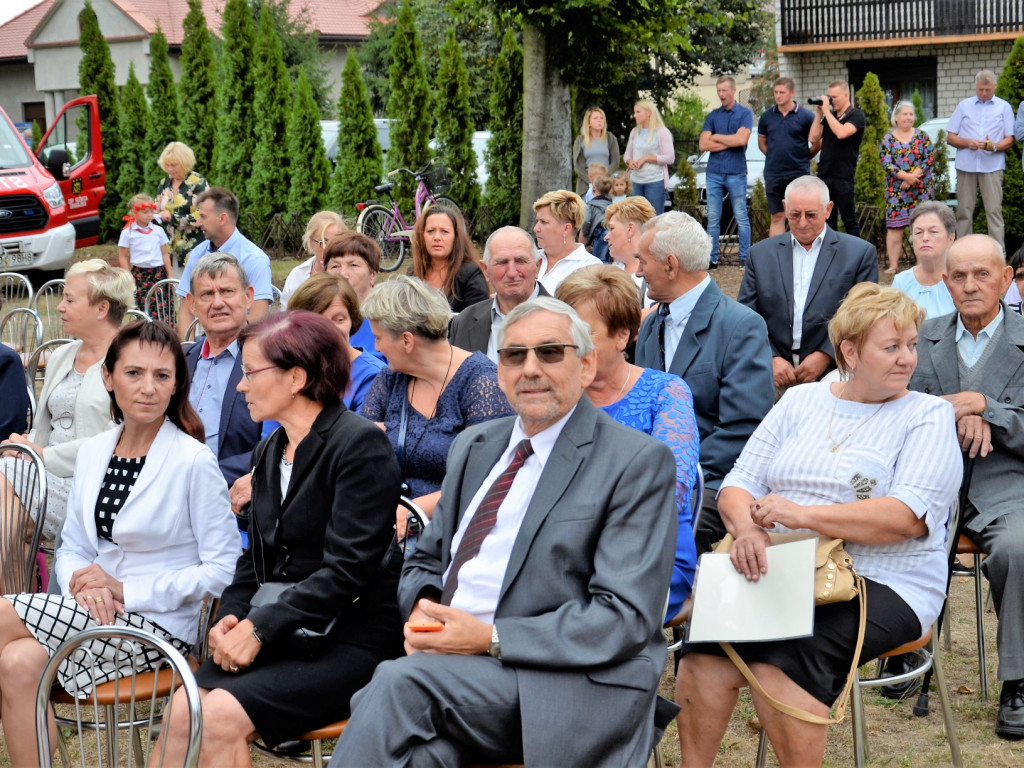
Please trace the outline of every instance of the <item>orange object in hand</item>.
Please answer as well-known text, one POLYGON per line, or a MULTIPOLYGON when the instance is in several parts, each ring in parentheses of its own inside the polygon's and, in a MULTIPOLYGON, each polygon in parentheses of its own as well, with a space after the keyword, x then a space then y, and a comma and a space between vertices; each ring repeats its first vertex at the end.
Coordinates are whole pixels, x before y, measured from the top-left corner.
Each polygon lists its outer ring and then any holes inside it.
POLYGON ((421 621, 419 622, 407 622, 405 626, 412 632, 435 632, 443 630, 445 625, 441 622, 437 621, 421 621))

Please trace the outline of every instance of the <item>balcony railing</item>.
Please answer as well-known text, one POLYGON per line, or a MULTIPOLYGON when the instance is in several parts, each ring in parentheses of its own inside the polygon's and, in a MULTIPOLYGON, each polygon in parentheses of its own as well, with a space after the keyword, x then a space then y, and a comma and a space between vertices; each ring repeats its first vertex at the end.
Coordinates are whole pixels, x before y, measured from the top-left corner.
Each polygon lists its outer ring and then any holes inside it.
POLYGON ((780 0, 782 45, 834 44, 847 42, 897 40, 904 38, 971 36, 999 33, 1024 33, 1024 0, 871 0, 780 0))

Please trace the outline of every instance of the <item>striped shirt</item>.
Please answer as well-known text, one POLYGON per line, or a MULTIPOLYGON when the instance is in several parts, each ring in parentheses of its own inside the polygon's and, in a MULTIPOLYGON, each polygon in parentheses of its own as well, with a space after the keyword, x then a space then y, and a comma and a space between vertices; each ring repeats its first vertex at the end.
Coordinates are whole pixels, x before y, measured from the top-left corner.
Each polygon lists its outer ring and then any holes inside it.
MULTIPOLYGON (((882 545, 861 545, 848 540, 846 549, 853 557, 858 574, 891 587, 915 611, 924 629, 932 624, 941 609, 946 587, 946 524, 961 481, 962 465, 952 406, 938 397, 912 392, 882 405, 836 399, 826 381, 790 388, 757 428, 721 486, 743 488, 756 499, 773 492, 801 506, 854 502, 865 498, 892 497, 904 503, 928 526, 928 533, 920 538, 882 545), (833 454, 827 427, 832 419, 832 437, 839 440, 853 432, 833 454)), ((789 532, 785 527, 777 524, 773 532, 789 532)))

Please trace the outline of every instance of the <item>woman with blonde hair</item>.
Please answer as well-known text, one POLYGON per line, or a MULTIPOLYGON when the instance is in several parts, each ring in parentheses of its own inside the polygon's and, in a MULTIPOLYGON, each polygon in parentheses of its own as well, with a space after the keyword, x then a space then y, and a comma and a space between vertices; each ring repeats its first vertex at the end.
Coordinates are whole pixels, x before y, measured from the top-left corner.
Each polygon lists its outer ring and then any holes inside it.
POLYGON ((607 121, 604 111, 598 107, 591 107, 585 111, 579 133, 574 141, 572 153, 574 170, 577 176, 576 193, 582 197, 588 189, 588 169, 591 164, 598 163, 605 166, 611 174, 618 170, 620 161, 620 152, 617 139, 614 134, 607 131, 607 121))
POLYGON ((411 242, 413 264, 407 273, 422 280, 442 293, 448 301, 452 312, 460 312, 468 306, 488 298, 489 292, 486 280, 479 266, 479 260, 474 246, 468 235, 462 215, 456 210, 441 206, 430 208, 416 221, 411 242))
POLYGON ((158 160, 158 165, 167 175, 158 185, 155 197, 159 213, 159 218, 164 224, 170 243, 170 252, 172 260, 184 259, 205 237, 197 222, 198 210, 197 197, 209 187, 204 177, 194 170, 196 159, 192 150, 182 142, 173 141, 165 147, 158 160))
POLYGON ((586 206, 580 196, 567 190, 557 190, 546 193, 532 205, 536 215, 534 230, 538 248, 542 250, 539 280, 549 294, 554 295, 560 282, 577 269, 588 266, 598 265, 602 262, 587 251, 584 245, 578 242, 579 234, 585 220, 586 206))
POLYGON ((303 282, 314 275, 326 272, 325 249, 330 240, 346 231, 346 226, 339 213, 324 210, 313 214, 308 223, 303 238, 303 246, 310 257, 294 268, 289 274, 282 289, 281 301, 286 307, 292 295, 303 282))
POLYGON ((647 297, 646 284, 645 280, 637 275, 638 262, 637 257, 637 248, 643 224, 655 217, 655 210, 646 198, 639 196, 630 196, 607 207, 605 214, 604 225, 608 231, 605 238, 609 246, 609 251, 614 263, 624 270, 634 281, 642 295, 644 308, 652 306, 654 302, 647 297))
MULTIPOLYGON (((376 377, 359 413, 384 429, 396 453, 409 496, 431 516, 436 504, 445 473, 448 450, 456 435, 472 425, 514 413, 498 385, 496 365, 481 352, 469 353, 448 343, 450 307, 441 294, 416 277, 397 275, 376 287, 361 308, 377 340, 377 349, 387 357, 388 367, 376 377)), ((397 523, 400 537, 404 537, 406 511, 399 507, 397 523)))
POLYGON ((676 161, 672 134, 666 127, 653 101, 644 98, 634 104, 634 118, 637 126, 631 131, 624 158, 631 173, 631 180, 634 194, 645 197, 651 204, 657 214, 664 212, 669 175, 669 167, 676 161))

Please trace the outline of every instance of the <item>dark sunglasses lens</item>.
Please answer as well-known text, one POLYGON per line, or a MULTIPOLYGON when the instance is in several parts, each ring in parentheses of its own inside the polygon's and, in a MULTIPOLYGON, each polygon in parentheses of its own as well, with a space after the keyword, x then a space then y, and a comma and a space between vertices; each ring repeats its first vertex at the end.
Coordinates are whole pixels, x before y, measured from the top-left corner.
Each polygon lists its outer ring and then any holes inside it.
POLYGON ((561 345, 542 345, 535 348, 535 353, 542 364, 554 364, 560 362, 564 359, 565 351, 565 347, 561 345))
POLYGON ((502 363, 511 366, 521 366, 525 361, 528 350, 524 349, 519 349, 512 348, 499 350, 499 358, 502 363))

